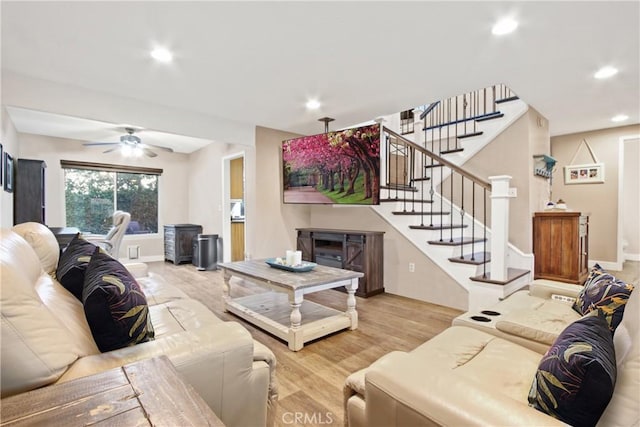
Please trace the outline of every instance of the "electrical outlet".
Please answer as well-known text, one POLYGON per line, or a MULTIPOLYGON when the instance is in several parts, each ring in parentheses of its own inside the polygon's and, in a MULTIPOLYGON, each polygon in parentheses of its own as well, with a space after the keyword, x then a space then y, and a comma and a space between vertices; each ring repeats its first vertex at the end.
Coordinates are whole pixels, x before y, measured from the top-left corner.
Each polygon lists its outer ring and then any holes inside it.
POLYGON ((415 272, 415 263, 411 262, 410 261, 408 268, 411 273, 415 272))

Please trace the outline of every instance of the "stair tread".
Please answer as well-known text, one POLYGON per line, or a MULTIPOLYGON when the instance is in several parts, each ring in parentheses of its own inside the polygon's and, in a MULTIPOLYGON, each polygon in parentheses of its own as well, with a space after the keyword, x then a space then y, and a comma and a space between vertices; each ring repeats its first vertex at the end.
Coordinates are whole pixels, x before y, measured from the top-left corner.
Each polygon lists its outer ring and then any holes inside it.
POLYGON ((483 131, 476 131, 478 132, 474 132, 462 135, 457 136, 458 139, 460 139, 472 137, 479 136, 483 134, 483 131))
POLYGON ((467 244, 476 243, 480 243, 486 240, 486 239, 479 237, 474 238, 470 237, 456 237, 449 240, 445 240, 441 241, 437 240, 428 241, 427 243, 432 245, 453 246, 459 246, 467 244))
POLYGON ((398 202, 405 203, 403 202, 410 203, 433 203, 433 200, 421 199, 401 198, 387 198, 385 199, 380 199, 380 202, 398 202))
POLYGON ((480 282, 502 285, 505 285, 512 282, 517 279, 524 276, 530 272, 530 270, 525 270, 512 268, 508 268, 507 275, 507 280, 503 281, 491 279, 491 274, 489 271, 484 278, 482 274, 478 276, 470 277, 470 280, 480 282))
POLYGON ((460 263, 478 265, 489 262, 491 258, 490 256, 490 252, 476 252, 471 254, 465 254, 461 257, 459 256, 448 258, 449 261, 456 263, 460 263))
POLYGON ((460 152, 464 150, 463 148, 455 148, 457 149, 445 150, 441 151, 440 154, 441 155, 452 154, 450 153, 460 152))
POLYGON ((404 210, 406 211, 392 211, 393 216, 394 215, 450 215, 450 212, 442 212, 438 211, 430 212, 408 211, 404 210))
POLYGON ((423 177, 419 178, 415 178, 411 179, 412 182, 423 181, 428 181, 432 178, 428 177, 423 177))
POLYGON ((409 185, 401 184, 390 184, 388 185, 380 186, 381 189, 386 189, 390 190, 403 191, 417 192, 419 190, 415 187, 413 187, 409 185))
POLYGON ((481 122, 504 117, 504 113, 498 112, 496 114, 490 115, 476 119, 476 122, 481 122))
POLYGON ((496 100, 495 99, 495 103, 498 104, 506 102, 515 101, 513 100, 517 100, 520 98, 517 96, 513 96, 505 98, 496 100))
POLYGON ((411 229, 434 230, 446 230, 453 229, 466 228, 469 226, 465 224, 435 224, 433 225, 410 225, 409 228, 411 229))

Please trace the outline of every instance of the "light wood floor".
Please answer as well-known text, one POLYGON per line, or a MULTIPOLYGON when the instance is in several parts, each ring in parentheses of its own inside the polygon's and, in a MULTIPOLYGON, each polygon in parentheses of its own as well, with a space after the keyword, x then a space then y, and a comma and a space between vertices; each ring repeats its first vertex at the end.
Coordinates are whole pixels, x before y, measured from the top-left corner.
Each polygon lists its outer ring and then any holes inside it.
MULTIPOLYGON (((163 276, 165 280, 177 286, 190 296, 204 304, 223 320, 237 321, 245 326, 256 340, 268 346, 274 353, 277 359, 277 376, 279 387, 279 407, 276 416, 276 425, 343 426, 343 385, 347 375, 369 365, 383 355, 394 350, 411 350, 450 326, 452 319, 461 313, 457 310, 387 294, 378 295, 367 299, 357 298, 359 325, 357 330, 340 332, 308 344, 299 352, 289 351, 286 343, 223 311, 222 294, 222 274, 218 271, 198 271, 190 264, 175 266, 168 262, 149 263, 150 270, 163 276), (316 417, 317 423, 296 424, 288 422, 295 412, 302 412, 316 417)), ((306 296, 311 300, 343 311, 346 305, 346 294, 331 289, 306 296)), ((640 262, 625 262, 623 271, 612 273, 628 283, 638 284, 640 276, 640 262)), ((232 296, 260 292, 258 288, 246 287, 241 289, 236 287, 232 291, 232 296)), ((429 285, 428 279, 423 279, 424 287, 429 285)))
MULTIPOLYGON (((343 426, 343 384, 348 375, 369 365, 383 355, 394 350, 411 350, 450 326, 452 319, 461 313, 457 310, 383 293, 367 299, 357 297, 357 308, 359 319, 359 328, 353 331, 345 330, 307 344, 301 351, 293 352, 289 350, 286 343, 258 329, 229 313, 223 312, 222 293, 222 274, 218 271, 198 271, 190 263, 176 266, 168 262, 149 263, 150 270, 163 276, 165 280, 177 286, 190 296, 200 301, 222 319, 236 321, 244 325, 256 340, 268 346, 275 354, 277 361, 277 377, 279 389, 279 407, 276 416, 276 425, 304 425, 287 422, 292 419, 292 413, 303 412, 316 419, 317 423, 305 423, 304 426, 343 426)), ((346 309, 346 294, 332 289, 305 296, 310 300, 341 310, 346 309)), ((236 288, 231 290, 233 296, 258 291, 250 288, 240 289, 236 288)), ((428 286, 428 280, 424 280, 424 286, 428 286)))

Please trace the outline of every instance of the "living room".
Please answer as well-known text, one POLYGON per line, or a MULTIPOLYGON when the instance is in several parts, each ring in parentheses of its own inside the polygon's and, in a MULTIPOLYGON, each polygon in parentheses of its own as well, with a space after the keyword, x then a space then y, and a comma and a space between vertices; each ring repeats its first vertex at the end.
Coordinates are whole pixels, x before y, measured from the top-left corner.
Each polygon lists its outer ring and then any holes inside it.
MULTIPOLYGON (((612 205, 617 209, 626 197, 619 193, 617 172, 624 168, 627 150, 639 136, 637 46, 637 15, 622 10, 638 6, 621 1, 621 10, 615 12, 598 3, 584 8, 584 23, 572 22, 578 29, 570 36, 558 30, 557 38, 571 38, 555 49, 547 42, 548 54, 526 64, 519 47, 495 47, 493 38, 484 41, 499 54, 511 54, 519 68, 511 74, 498 68, 483 70, 476 76, 452 72, 465 65, 451 66, 446 82, 426 83, 424 89, 416 90, 424 81, 418 72, 410 88, 401 85, 399 73, 379 86, 397 87, 397 91, 381 90, 378 96, 364 101, 359 92, 349 96, 359 102, 339 101, 326 90, 313 88, 301 90, 277 88, 291 104, 280 116, 258 115, 274 109, 272 92, 261 100, 220 101, 225 88, 208 86, 208 80, 221 79, 237 93, 225 95, 240 98, 240 92, 260 93, 274 81, 260 76, 260 68, 285 67, 266 63, 267 43, 254 34, 232 44, 235 33, 220 17, 244 13, 242 7, 225 4, 202 15, 214 16, 222 34, 209 35, 205 40, 222 40, 254 59, 233 64, 233 55, 222 61, 229 67, 219 78, 213 71, 194 74, 181 71, 180 50, 176 48, 175 69, 152 63, 145 74, 141 55, 117 56, 105 59, 113 69, 127 68, 127 58, 138 58, 131 64, 139 80, 110 92, 104 88, 116 82, 89 81, 87 73, 64 79, 65 68, 49 55, 53 48, 38 50, 34 44, 46 45, 49 15, 12 2, 3 2, 3 40, 12 40, 17 45, 3 47, 2 126, 2 149, 16 158, 38 159, 46 161, 46 223, 50 226, 65 226, 64 181, 60 160, 99 162, 161 168, 158 224, 201 223, 204 233, 219 233, 228 243, 226 165, 229 159, 243 156, 245 172, 245 256, 254 260, 281 255, 296 246, 296 228, 308 227, 376 230, 385 232, 384 281, 386 292, 465 310, 464 294, 452 278, 370 208, 282 204, 280 149, 283 140, 323 131, 319 118, 326 114, 336 118, 331 128, 344 128, 416 106, 503 81, 535 109, 527 119, 534 130, 540 117, 546 153, 558 160, 558 172, 550 188, 554 203, 562 197, 571 210, 590 213, 590 260, 616 271, 622 270, 625 257, 637 258, 636 241, 620 238, 622 218, 598 211, 612 205), (151 130, 208 141, 209 145, 190 152, 159 153, 155 158, 126 159, 117 154, 103 154, 99 147, 83 147, 83 143, 98 140, 23 131, 12 121, 12 113, 22 109, 113 124, 129 123, 151 130), (574 46, 596 50, 584 42, 586 28, 597 22, 600 56, 605 59, 621 28, 627 32, 621 58, 613 57, 621 72, 606 83, 590 79, 602 58, 558 70, 558 82, 553 85, 522 83, 538 79, 574 46), (564 185, 562 166, 591 162, 587 156, 591 149, 608 170, 604 185, 564 185), (593 98, 575 98, 557 107, 550 101, 537 103, 536 92, 563 93, 555 84, 571 82, 581 72, 579 91, 593 98), (318 91, 328 104, 319 110, 307 112, 303 106, 307 92, 318 91), (33 45, 23 39, 25 30, 42 26, 44 32, 33 45), (175 91, 196 92, 201 99, 191 107, 175 91), (611 123, 610 118, 623 112, 630 117, 625 123, 611 123), (21 55, 41 57, 37 65, 25 60, 21 55), (231 85, 233 69, 242 76, 231 85), (422 285, 426 276, 434 285, 427 289, 422 285), (246 87, 246 79, 256 79, 255 86, 246 87), (48 67, 55 73, 48 77, 44 72, 48 67), (208 111, 207 104, 221 104, 208 111), (414 263, 414 271, 409 271, 407 264, 414 263), (524 73, 535 65, 538 71, 524 73), (580 145, 586 139, 590 149, 580 145)), ((355 18, 363 3, 325 6, 320 2, 306 5, 245 4, 259 15, 274 16, 275 22, 247 17, 246 29, 254 26, 259 35, 279 27, 281 39, 302 33, 304 18, 314 17, 317 26, 331 28, 335 16, 355 18), (285 32, 289 18, 298 23, 285 32)), ((482 170, 482 175, 513 174, 521 203, 526 203, 526 214, 511 221, 522 252, 532 253, 531 213, 541 210, 549 194, 530 194, 529 181, 538 188, 547 182, 531 175, 534 152, 527 151, 520 163, 509 164, 509 157, 500 159, 482 170)), ((100 31, 85 27, 100 22, 101 30, 122 18, 122 6, 111 8, 105 4, 77 4, 77 10, 66 4, 57 11, 54 2, 44 8, 65 22, 74 22, 85 35, 100 31)), ((150 236, 125 236, 124 246, 139 246, 142 262, 163 262, 163 237, 160 231, 150 236)), ((301 55, 316 67, 319 58, 332 54, 340 38, 325 46, 317 35, 308 42, 313 54, 301 55)), ((538 9, 524 3, 519 6, 532 17, 555 15, 570 20, 564 6, 555 11, 549 4, 538 9)), ((1 196, 2 227, 13 227, 13 195, 5 190, 1 196)), ((194 9, 168 8, 155 10, 161 22, 173 13, 196 19, 194 9)), ((451 13, 445 4, 414 4, 421 14, 451 13)), ((146 13, 143 5, 132 5, 127 21, 134 28, 146 13)), ((411 70, 425 67, 411 43, 402 56, 412 59, 411 70)), ((395 6, 379 3, 367 15, 372 21, 395 6)), ((354 72, 343 84, 369 91, 354 72)), ((72 47, 68 34, 51 42, 57 51, 64 50, 62 39, 72 47)), ((80 74, 86 60, 75 51, 74 66, 80 74)), ((406 27, 418 29, 423 25, 418 18, 406 27)), ((317 86, 339 85, 329 78, 317 86)), ((481 8, 486 17, 495 12, 487 6, 481 8)), ((222 254, 228 262, 231 253, 226 247, 222 254)), ((295 66, 294 58, 279 63, 295 66)), ((362 56, 377 54, 371 47, 362 56)), ((544 50, 535 43, 526 48, 544 50)), ((326 76, 336 72, 321 68, 326 76)), ((419 39, 419 30, 409 40, 419 39)), ((401 16, 421 15, 399 12, 401 16)), ((633 194, 633 185, 625 189, 633 194)), ((278 53, 268 50, 277 59, 278 53)))

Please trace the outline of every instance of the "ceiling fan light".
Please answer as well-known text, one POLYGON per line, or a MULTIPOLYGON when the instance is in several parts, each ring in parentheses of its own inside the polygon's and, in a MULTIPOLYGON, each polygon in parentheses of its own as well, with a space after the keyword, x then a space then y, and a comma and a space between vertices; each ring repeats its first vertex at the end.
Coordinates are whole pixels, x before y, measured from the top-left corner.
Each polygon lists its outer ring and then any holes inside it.
POLYGON ((121 152, 123 156, 128 157, 132 155, 132 150, 131 146, 127 145, 123 145, 121 149, 121 152))
POLYGON ((143 150, 141 147, 137 146, 135 146, 132 151, 133 157, 141 157, 143 154, 143 150))

